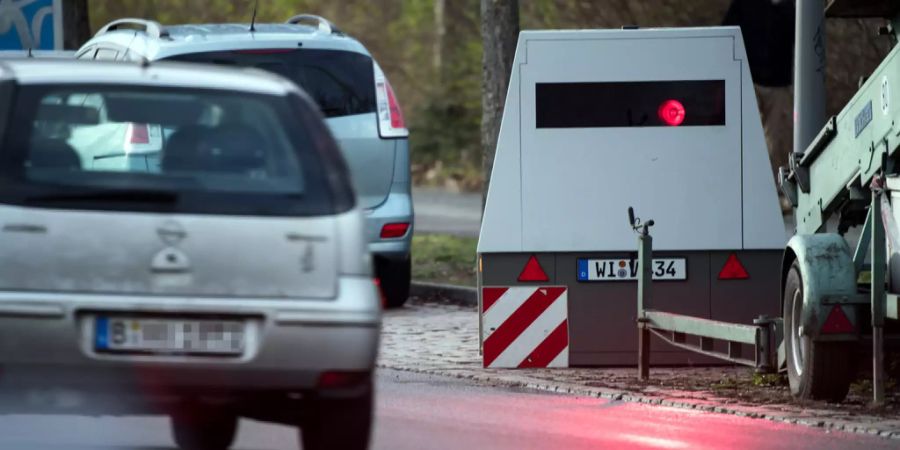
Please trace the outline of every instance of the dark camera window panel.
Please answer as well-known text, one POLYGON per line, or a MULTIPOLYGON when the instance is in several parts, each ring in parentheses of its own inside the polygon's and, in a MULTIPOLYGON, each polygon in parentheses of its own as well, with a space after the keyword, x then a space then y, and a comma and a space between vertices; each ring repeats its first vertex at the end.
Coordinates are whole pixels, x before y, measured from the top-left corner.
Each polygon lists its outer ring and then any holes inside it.
POLYGON ((725 99, 725 80, 701 80, 695 81, 609 82, 547 83, 536 83, 536 128, 588 128, 633 127, 698 126, 724 126, 726 122, 725 99))

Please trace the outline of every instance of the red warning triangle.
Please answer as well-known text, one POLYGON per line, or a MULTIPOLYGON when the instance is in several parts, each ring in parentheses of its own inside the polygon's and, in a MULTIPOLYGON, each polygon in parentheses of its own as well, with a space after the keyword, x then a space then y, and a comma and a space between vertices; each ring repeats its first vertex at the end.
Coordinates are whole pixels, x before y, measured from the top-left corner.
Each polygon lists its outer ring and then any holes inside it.
POLYGON ((838 333, 850 333, 854 332, 855 327, 844 312, 842 307, 836 304, 832 309, 822 326, 821 332, 825 334, 838 333))
POLYGON ((735 253, 732 253, 727 260, 718 275, 718 280, 744 279, 748 279, 749 275, 744 267, 737 257, 735 253))
POLYGON ((532 255, 526 264, 523 270, 518 277, 518 282, 547 282, 549 279, 547 275, 534 255, 532 255))

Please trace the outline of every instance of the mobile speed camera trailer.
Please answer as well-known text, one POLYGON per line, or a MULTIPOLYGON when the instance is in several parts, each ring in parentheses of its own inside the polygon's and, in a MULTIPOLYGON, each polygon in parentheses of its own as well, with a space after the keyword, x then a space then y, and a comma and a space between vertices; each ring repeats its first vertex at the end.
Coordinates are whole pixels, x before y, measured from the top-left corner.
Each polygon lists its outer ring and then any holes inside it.
MULTIPOLYGON (((633 236, 622 216, 629 205, 656 218, 654 275, 668 295, 653 304, 669 311, 719 321, 750 322, 760 314, 777 315, 780 299, 769 294, 778 290, 780 261, 787 240, 741 33, 737 27, 555 31, 523 31, 519 37, 478 244, 481 341, 485 367, 609 366, 637 364, 636 320, 637 268, 633 236)), ((655 364, 704 364, 721 362, 656 340, 652 359, 655 364)))
MULTIPOLYGON (((898 324, 885 319, 900 319, 900 207, 892 203, 900 201, 900 155, 900 100, 897 95, 900 78, 900 48, 897 44, 900 21, 900 0, 831 0, 826 10, 824 0, 797 0, 795 52, 795 140, 789 166, 779 171, 779 181, 784 195, 793 205, 797 231, 785 248, 780 273, 782 317, 744 326, 643 309, 658 300, 650 295, 651 277, 642 269, 638 302, 640 340, 646 340, 651 332, 684 347, 687 335, 700 337, 700 351, 707 352, 714 341, 754 343, 756 351, 754 360, 744 361, 763 370, 786 369, 792 393, 797 397, 841 401, 846 395, 866 345, 871 341, 873 401, 877 406, 885 402, 884 348, 900 339, 898 324), (883 17, 893 22, 879 31, 892 41, 893 48, 839 114, 824 120, 825 14, 831 17, 883 17), (844 236, 850 227, 862 227, 855 251, 851 251, 844 236)), ((642 260, 650 261, 652 247, 647 225, 642 227, 629 209, 629 222, 640 231, 639 246, 642 260)), ((641 346, 640 376, 648 376, 649 348, 641 346)), ((660 298, 668 295, 659 284, 660 298)))

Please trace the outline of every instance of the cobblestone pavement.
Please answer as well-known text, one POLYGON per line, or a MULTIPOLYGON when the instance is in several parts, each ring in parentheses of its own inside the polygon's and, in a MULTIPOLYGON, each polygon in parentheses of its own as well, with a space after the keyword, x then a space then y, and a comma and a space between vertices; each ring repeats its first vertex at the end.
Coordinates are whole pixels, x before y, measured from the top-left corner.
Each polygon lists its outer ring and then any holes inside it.
POLYGON ((652 369, 650 382, 637 381, 635 368, 526 369, 483 369, 478 351, 478 317, 474 308, 419 301, 413 298, 406 308, 385 313, 379 367, 463 378, 480 384, 523 387, 574 395, 590 396, 731 414, 861 433, 880 435, 887 438, 900 439, 900 400, 895 393, 888 405, 878 411, 866 405, 870 394, 863 383, 856 385, 847 400, 839 405, 816 402, 800 403, 792 399, 783 379, 775 376, 763 377, 754 376, 752 370, 740 367, 670 368, 652 369))

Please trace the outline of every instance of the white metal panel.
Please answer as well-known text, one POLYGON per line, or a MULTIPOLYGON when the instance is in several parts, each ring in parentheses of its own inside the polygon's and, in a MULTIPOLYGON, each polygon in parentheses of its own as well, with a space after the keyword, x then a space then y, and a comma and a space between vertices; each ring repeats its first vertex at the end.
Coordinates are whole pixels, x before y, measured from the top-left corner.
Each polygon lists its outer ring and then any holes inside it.
MULTIPOLYGON (((775 178, 773 173, 761 120, 756 120, 760 115, 754 88, 751 83, 746 82, 742 93, 743 125, 743 178, 743 249, 784 249, 788 238, 784 230, 784 221, 776 190, 775 178)), ((751 80, 751 75, 741 34, 737 33, 737 43, 734 48, 737 56, 745 62, 742 66, 742 80, 751 80)), ((775 149, 775 151, 789 152, 791 148, 775 149)))
POLYGON ((200 66, 189 63, 156 63, 146 68, 136 64, 80 60, 45 59, 4 60, 5 67, 11 70, 18 83, 23 85, 42 84, 68 84, 85 83, 122 84, 190 88, 205 88, 274 95, 285 95, 290 92, 300 92, 295 85, 276 75, 257 69, 239 69, 211 66, 200 66))
MULTIPOLYGON (((489 189, 487 194, 477 250, 479 253, 508 251, 523 251, 522 242, 521 176, 520 163, 520 102, 520 84, 518 70, 514 69, 511 74, 498 140, 489 189)), ((520 36, 514 60, 513 68, 518 67, 524 61, 525 37, 524 31, 520 36)))
POLYGON ((482 252, 634 250, 634 236, 625 221, 627 206, 634 206, 640 216, 656 219, 655 248, 662 250, 762 249, 782 248, 785 238, 751 79, 739 29, 734 27, 626 30, 527 31, 520 34, 477 251, 482 252), (535 129, 535 82, 707 80, 726 80, 726 126, 623 128, 535 129))
POLYGON ((653 230, 655 249, 701 250, 741 248, 741 215, 740 62, 733 59, 733 37, 728 35, 685 39, 620 35, 615 39, 531 39, 527 44, 528 64, 521 66, 521 99, 523 223, 523 247, 532 251, 633 250, 635 237, 626 220, 627 207, 633 206, 640 216, 653 218, 659 225, 653 230), (664 81, 672 80, 726 80, 726 126, 535 129, 535 83, 543 82, 664 81))

